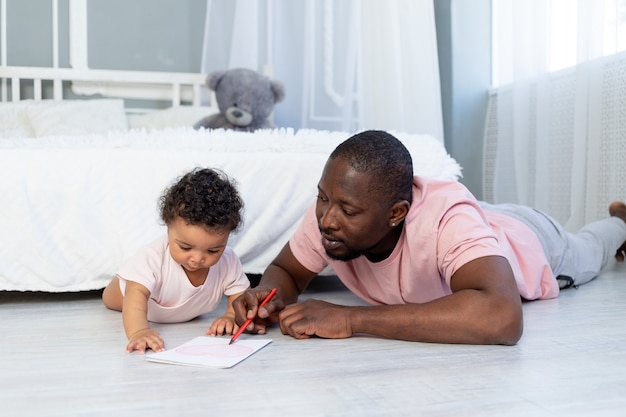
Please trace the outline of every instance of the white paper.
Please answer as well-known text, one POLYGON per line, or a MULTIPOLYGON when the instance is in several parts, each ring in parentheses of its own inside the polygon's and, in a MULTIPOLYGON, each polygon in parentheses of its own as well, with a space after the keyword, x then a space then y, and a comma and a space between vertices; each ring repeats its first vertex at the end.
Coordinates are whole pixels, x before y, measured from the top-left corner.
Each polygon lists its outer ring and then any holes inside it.
POLYGON ((161 352, 154 353, 146 356, 147 361, 190 366, 221 368, 229 368, 244 360, 271 342, 271 339, 237 339, 234 343, 229 345, 230 338, 221 337, 199 336, 175 348, 161 352))

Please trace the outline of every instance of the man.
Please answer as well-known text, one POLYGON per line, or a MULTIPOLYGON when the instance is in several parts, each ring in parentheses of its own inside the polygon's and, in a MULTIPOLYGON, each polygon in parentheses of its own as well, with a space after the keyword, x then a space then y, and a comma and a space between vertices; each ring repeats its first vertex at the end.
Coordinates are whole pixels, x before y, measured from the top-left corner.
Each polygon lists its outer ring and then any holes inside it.
POLYGON ((588 225, 576 234, 569 234, 552 219, 538 211, 522 206, 480 204, 461 183, 438 181, 414 176, 411 155, 398 139, 383 131, 366 131, 352 137, 338 146, 329 157, 318 185, 318 200, 305 215, 299 228, 264 273, 257 287, 247 291, 234 302, 237 324, 256 315, 258 319, 245 330, 264 334, 268 325, 277 320, 283 333, 298 337, 346 338, 361 332, 387 338, 426 342, 513 345, 521 338, 523 327, 521 299, 541 299, 557 297, 560 279, 570 285, 580 285, 592 279, 613 255, 622 262, 626 248, 626 204, 619 202, 612 203, 609 209, 611 217, 588 225), (298 296, 315 276, 329 264, 347 287, 372 306, 341 306, 313 299, 297 303, 298 296), (279 289, 272 301, 259 310, 258 305, 273 287, 279 289))

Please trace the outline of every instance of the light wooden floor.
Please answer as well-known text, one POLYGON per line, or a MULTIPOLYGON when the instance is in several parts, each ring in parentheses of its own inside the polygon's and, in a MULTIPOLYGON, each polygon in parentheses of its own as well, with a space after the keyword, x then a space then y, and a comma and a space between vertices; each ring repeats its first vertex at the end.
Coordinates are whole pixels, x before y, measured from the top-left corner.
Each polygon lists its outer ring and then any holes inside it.
MULTIPOLYGON (((613 264, 596 280, 578 289, 565 290, 558 299, 524 304, 525 334, 515 347, 423 344, 359 337, 343 340, 294 340, 273 329, 269 335, 274 342, 236 367, 224 370, 195 368, 146 362, 140 354, 126 354, 120 314, 103 308, 98 293, 68 294, 25 294, 0 292, 1 323, 0 362, 0 413, 5 416, 309 416, 625 416, 626 408, 626 266, 613 264)), ((156 325, 170 348, 203 334, 213 314, 185 324, 156 325)), ((307 295, 343 303, 359 302, 332 278, 324 278, 322 285, 316 285, 307 295)))

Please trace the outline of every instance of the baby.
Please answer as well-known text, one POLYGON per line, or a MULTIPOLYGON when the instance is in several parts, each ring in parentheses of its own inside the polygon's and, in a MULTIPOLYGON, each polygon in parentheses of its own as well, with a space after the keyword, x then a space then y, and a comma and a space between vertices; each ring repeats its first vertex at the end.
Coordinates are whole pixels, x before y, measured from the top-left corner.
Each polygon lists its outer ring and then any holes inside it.
POLYGON ((122 312, 123 323, 128 340, 127 352, 136 350, 143 353, 149 348, 155 351, 163 351, 164 343, 158 332, 150 328, 149 322, 170 323, 187 321, 215 309, 224 294, 228 297, 228 305, 224 315, 214 320, 206 334, 211 335, 233 334, 239 329, 234 320, 233 301, 250 286, 239 259, 231 248, 227 247, 229 235, 241 225, 243 203, 235 187, 224 174, 211 169, 196 169, 183 176, 160 197, 160 216, 167 228, 167 234, 146 246, 124 264, 104 290, 102 297, 105 307, 122 312))

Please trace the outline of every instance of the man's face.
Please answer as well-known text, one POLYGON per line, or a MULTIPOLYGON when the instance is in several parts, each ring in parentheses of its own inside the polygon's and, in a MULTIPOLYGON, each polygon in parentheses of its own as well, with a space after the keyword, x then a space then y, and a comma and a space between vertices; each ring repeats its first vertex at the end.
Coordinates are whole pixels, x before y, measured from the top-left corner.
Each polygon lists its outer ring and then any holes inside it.
POLYGON ((343 158, 338 157, 327 162, 318 185, 318 194, 316 208, 316 214, 322 237, 322 243, 328 256, 334 259, 346 261, 365 255, 370 260, 384 258, 390 254, 395 244, 389 225, 390 211, 387 198, 376 194, 370 189, 369 185, 372 180, 371 175, 355 171, 343 158))

